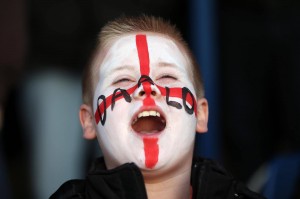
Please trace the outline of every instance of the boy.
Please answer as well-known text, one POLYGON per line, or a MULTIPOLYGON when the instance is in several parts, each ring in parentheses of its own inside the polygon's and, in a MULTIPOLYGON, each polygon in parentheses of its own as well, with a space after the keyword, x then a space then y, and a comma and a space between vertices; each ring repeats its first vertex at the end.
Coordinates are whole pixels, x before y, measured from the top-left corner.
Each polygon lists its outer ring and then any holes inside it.
POLYGON ((120 18, 108 23, 100 32, 99 43, 91 63, 87 69, 83 83, 83 104, 80 108, 79 116, 83 128, 84 138, 93 139, 97 137, 104 156, 104 159, 98 159, 85 180, 73 180, 64 184, 51 198, 102 198, 159 199, 220 198, 260 198, 258 194, 253 193, 236 181, 219 166, 209 160, 193 157, 193 153, 195 138, 195 131, 202 133, 207 132, 208 112, 208 104, 204 96, 204 91, 197 64, 188 47, 174 26, 158 18, 142 16, 137 18, 120 18))

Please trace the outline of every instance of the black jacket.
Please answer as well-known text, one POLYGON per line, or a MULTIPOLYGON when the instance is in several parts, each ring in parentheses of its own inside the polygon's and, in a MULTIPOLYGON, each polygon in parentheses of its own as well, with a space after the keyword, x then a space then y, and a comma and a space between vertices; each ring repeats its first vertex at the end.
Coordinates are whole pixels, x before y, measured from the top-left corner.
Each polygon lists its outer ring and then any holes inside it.
MULTIPOLYGON (((147 199, 146 189, 145 189, 143 177, 138 167, 132 163, 128 163, 111 170, 106 169, 103 158, 99 158, 92 167, 85 180, 71 180, 63 184, 49 199, 147 199)), ((194 158, 191 179, 191 184, 193 191, 193 199, 263 199, 265 198, 251 191, 241 183, 237 181, 217 163, 211 160, 200 158, 194 158)))

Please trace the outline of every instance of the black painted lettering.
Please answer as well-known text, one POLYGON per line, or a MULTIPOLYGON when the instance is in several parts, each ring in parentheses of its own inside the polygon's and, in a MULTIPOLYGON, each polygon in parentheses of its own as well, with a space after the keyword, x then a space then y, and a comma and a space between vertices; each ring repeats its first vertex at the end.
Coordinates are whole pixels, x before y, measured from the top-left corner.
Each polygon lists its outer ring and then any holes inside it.
POLYGON ((139 80, 138 83, 138 87, 140 87, 143 82, 148 82, 153 85, 154 85, 154 83, 152 79, 148 76, 146 75, 142 75, 139 80))
POLYGON ((184 87, 182 89, 182 95, 183 105, 185 109, 185 111, 189 114, 193 114, 194 110, 195 103, 193 94, 192 93, 188 88, 184 87), (189 94, 191 96, 192 100, 193 103, 191 108, 188 107, 186 103, 187 95, 189 94))
POLYGON ((183 106, 179 103, 175 101, 171 101, 169 100, 170 92, 170 88, 166 87, 165 86, 166 90, 166 101, 168 105, 175 107, 178 109, 181 109, 182 107, 183 106))
POLYGON ((98 114, 100 118, 101 124, 104 126, 106 119, 106 99, 104 95, 100 95, 97 100, 97 108, 98 114), (100 105, 99 100, 102 99, 103 103, 103 107, 104 113, 103 111, 103 116, 102 116, 100 108, 100 105))
POLYGON ((130 103, 132 99, 131 98, 129 94, 126 90, 119 88, 118 88, 114 90, 112 97, 111 110, 115 109, 114 108, 116 99, 122 96, 123 96, 126 102, 130 103), (119 92, 119 93, 116 92, 120 91, 119 92))

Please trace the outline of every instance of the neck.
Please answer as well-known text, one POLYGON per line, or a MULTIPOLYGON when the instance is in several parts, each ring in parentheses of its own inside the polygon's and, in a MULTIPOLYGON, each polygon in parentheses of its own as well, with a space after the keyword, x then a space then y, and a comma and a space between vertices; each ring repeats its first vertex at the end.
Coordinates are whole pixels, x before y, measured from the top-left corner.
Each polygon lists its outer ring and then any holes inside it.
POLYGON ((188 163, 177 169, 173 170, 168 174, 163 176, 161 176, 158 178, 147 178, 144 174, 145 179, 145 183, 147 194, 149 199, 155 199, 159 198, 170 199, 189 199, 192 197, 191 194, 190 180, 191 170, 191 161, 186 161, 190 163, 188 163))
POLYGON ((150 199, 164 198, 165 199, 187 199, 191 198, 190 193, 190 171, 188 176, 184 174, 180 175, 168 180, 155 183, 145 183, 148 197, 150 199))

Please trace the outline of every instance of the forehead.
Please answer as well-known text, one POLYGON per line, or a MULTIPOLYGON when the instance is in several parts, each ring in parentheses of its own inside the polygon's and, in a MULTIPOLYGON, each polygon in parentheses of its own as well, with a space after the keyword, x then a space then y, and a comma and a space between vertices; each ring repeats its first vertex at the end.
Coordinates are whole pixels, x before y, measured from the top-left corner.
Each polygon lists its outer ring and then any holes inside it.
MULTIPOLYGON (((149 59, 150 71, 152 67, 163 64, 171 64, 177 66, 183 70, 187 70, 187 66, 190 65, 189 60, 184 49, 173 40, 166 36, 156 33, 141 33, 146 36, 146 40, 147 46, 143 45, 142 48, 147 48, 149 59)), ((136 39, 136 35, 142 35, 140 34, 131 34, 122 36, 112 41, 103 51, 105 54, 100 66, 100 73, 105 74, 118 67, 122 67, 127 66, 139 68, 140 66, 140 58, 138 54, 136 39)))

